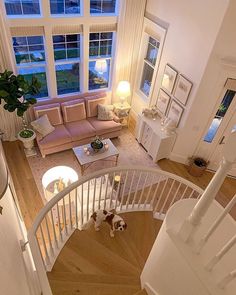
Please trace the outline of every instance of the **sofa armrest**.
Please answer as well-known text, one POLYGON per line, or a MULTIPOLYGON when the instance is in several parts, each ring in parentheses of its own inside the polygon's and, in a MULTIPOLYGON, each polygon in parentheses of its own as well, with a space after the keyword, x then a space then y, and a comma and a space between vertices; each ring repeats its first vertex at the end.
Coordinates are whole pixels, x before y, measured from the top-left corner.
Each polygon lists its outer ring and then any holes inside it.
POLYGON ((121 119, 116 115, 114 113, 113 120, 114 121, 117 123, 121 123, 121 119))

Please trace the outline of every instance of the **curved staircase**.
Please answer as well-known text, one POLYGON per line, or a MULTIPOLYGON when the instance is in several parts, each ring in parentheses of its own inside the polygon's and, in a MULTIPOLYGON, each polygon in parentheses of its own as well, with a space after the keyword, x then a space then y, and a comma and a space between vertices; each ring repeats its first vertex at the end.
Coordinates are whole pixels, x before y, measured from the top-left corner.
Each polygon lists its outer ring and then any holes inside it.
POLYGON ((58 257, 51 272, 48 272, 48 276, 53 295, 116 295, 147 294, 145 290, 141 290, 140 281, 140 275, 146 260, 159 230, 162 222, 153 218, 152 212, 131 212, 120 214, 128 224, 128 229, 124 232, 116 232, 114 238, 110 238, 108 225, 104 223, 99 232, 96 232, 93 227, 85 231, 76 230, 67 242, 58 257))

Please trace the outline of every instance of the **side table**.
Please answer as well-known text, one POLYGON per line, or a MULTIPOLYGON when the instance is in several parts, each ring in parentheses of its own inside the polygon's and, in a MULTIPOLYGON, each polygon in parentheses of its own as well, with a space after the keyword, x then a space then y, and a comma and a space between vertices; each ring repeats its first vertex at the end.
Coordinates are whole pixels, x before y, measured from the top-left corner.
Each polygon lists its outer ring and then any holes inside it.
POLYGON ((116 115, 120 118, 122 126, 127 126, 128 122, 129 110, 130 112, 131 106, 126 102, 122 103, 115 103, 113 104, 114 108, 114 111, 116 115))

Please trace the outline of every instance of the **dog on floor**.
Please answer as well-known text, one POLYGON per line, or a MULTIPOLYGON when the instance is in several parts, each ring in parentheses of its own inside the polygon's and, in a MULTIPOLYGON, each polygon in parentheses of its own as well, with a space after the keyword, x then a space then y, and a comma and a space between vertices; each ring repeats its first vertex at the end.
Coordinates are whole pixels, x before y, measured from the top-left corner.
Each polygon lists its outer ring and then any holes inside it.
POLYGON ((93 224, 94 224, 95 231, 99 231, 100 229, 100 225, 104 222, 108 223, 110 226, 110 236, 113 237, 114 237, 115 230, 116 231, 124 231, 127 227, 127 225, 123 219, 123 218, 116 214, 112 212, 105 210, 96 210, 91 216, 88 222, 86 223, 82 226, 82 230, 86 230, 88 228, 93 224))

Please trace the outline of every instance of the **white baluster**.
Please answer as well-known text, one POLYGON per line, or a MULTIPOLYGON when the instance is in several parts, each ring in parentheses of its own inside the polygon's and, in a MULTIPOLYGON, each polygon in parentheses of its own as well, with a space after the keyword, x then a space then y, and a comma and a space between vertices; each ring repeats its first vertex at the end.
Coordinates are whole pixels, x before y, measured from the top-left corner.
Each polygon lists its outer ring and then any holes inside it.
POLYGON ((158 214, 157 209, 158 208, 163 195, 167 185, 169 179, 167 178, 165 181, 165 183, 163 187, 159 197, 156 205, 155 208, 154 212, 157 212, 158 214))
POLYGON ((123 187, 121 199, 120 206, 120 210, 122 210, 122 208, 124 201, 124 196, 126 188, 128 176, 128 171, 126 171, 124 184, 123 187))
POLYGON ((189 188, 186 184, 186 187, 180 199, 182 200, 184 197, 187 191, 188 187, 189 188))
POLYGON ((232 200, 228 203, 224 210, 215 221, 211 226, 207 233, 204 236, 200 241, 196 248, 196 252, 199 253, 208 240, 210 238, 224 218, 230 211, 236 203, 236 196, 235 194, 232 200))
POLYGON ((153 174, 151 179, 151 183, 149 187, 149 189, 144 202, 144 208, 146 208, 147 203, 149 199, 153 185, 154 180, 155 176, 155 174, 153 174))
POLYGON ((175 193, 173 198, 172 199, 171 204, 170 202, 169 209, 171 207, 174 202, 179 191, 181 186, 181 184, 180 182, 177 188, 176 193, 175 193))
POLYGON ((65 203, 65 199, 64 198, 62 199, 63 203, 63 215, 64 225, 64 229, 67 236, 68 233, 66 219, 66 212, 65 203))
POLYGON ((131 182, 129 190, 128 197, 126 203, 126 210, 128 207, 131 195, 132 187, 133 187, 134 177, 136 173, 136 171, 133 171, 131 182))
POLYGON ((56 237, 55 223, 54 221, 52 209, 51 208, 50 213, 51 218, 53 229, 54 240, 57 248, 58 249, 59 248, 58 244, 57 235, 56 237))
POLYGON ((61 243, 63 240, 61 228, 60 211, 59 210, 58 201, 56 204, 57 211, 58 221, 58 225, 60 237, 61 243))
POLYGON ((45 265, 49 265, 50 263, 50 259, 49 257, 47 248, 44 235, 41 225, 41 223, 39 227, 40 229, 40 233, 42 238, 44 251, 45 253, 45 257, 46 255, 45 260, 45 265))
POLYGON ((138 203, 138 208, 140 208, 140 206, 144 192, 144 191, 146 187, 147 179, 149 175, 147 172, 146 175, 143 186, 142 191, 140 195, 140 197, 138 203))
POLYGON ((210 260, 206 266, 206 269, 209 271, 211 271, 216 264, 225 256, 228 252, 236 243, 236 235, 234 236, 233 236, 217 254, 210 260))
POLYGON ((71 231, 73 227, 72 220, 72 214, 71 199, 71 193, 70 191, 68 199, 69 201, 69 211, 70 225, 70 226, 71 231))
POLYGON ((109 178, 109 174, 107 174, 106 181, 106 183, 105 188, 106 186, 105 191, 104 202, 104 206, 103 209, 106 209, 107 196, 108 190, 109 178))
MULTIPOLYGON (((175 182, 175 180, 173 180, 171 186, 165 199, 161 209, 159 213, 161 215, 162 214, 164 209, 166 205, 168 200, 169 200, 169 197, 173 189, 175 182)), ((169 207, 165 210, 167 211, 169 207)))
POLYGON ((100 179, 100 183, 99 196, 98 205, 98 209, 102 208, 101 207, 101 202, 102 188, 103 184, 102 183, 103 179, 101 175, 100 179))
MULTIPOLYGON (((151 206, 153 207, 154 201, 156 199, 156 195, 158 190, 160 186, 160 184, 162 181, 162 176, 161 178, 159 175, 158 179, 157 183, 158 182, 155 189, 151 202, 151 206)), ((154 207, 153 210, 154 211, 155 211, 154 207)))
POLYGON ((76 225, 77 230, 78 228, 78 191, 79 187, 77 187, 75 191, 75 211, 76 225))
POLYGON ((139 187, 141 178, 143 173, 141 172, 139 172, 139 176, 137 184, 135 190, 135 192, 132 203, 132 209, 134 207, 137 195, 139 191, 139 187))
POLYGON ((218 286, 222 289, 224 289, 232 280, 236 278, 236 269, 232 271, 221 280, 218 284, 218 286))
POLYGON ((90 216, 89 217, 90 203, 90 179, 87 183, 87 189, 88 187, 87 196, 87 222, 89 220, 90 216))
POLYGON ((83 225, 84 215, 83 217, 84 213, 83 215, 84 201, 84 185, 82 182, 81 189, 81 202, 80 200, 81 203, 81 207, 80 205, 81 209, 81 213, 80 211, 81 215, 80 213, 81 218, 80 216, 81 220, 81 225, 83 225))
POLYGON ((47 214, 45 217, 45 218, 47 233, 49 242, 50 250, 50 255, 53 256, 54 256, 54 250, 52 244, 52 242, 49 229, 47 218, 47 214))
POLYGON ((224 180, 227 175, 228 171, 231 169, 232 165, 236 160, 236 130, 230 134, 228 139, 223 148, 223 158, 219 168, 199 200, 193 209, 189 216, 184 222, 181 228, 179 233, 183 241, 187 242, 191 240, 192 236, 194 235, 198 225, 200 224, 203 217, 207 212, 212 203, 224 180))
POLYGON ((96 188, 97 178, 95 178, 94 181, 94 187, 93 196, 92 209, 93 213, 95 211, 95 207, 96 193, 96 188))

